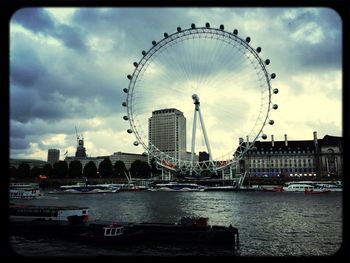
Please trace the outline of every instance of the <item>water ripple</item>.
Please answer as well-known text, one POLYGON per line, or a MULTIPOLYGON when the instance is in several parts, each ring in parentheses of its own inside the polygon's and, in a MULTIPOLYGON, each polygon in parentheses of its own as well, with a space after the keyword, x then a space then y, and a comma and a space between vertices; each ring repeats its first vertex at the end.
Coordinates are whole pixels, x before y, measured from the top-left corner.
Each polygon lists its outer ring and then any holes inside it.
POLYGON ((46 195, 37 200, 25 200, 20 203, 47 205, 69 205, 88 206, 91 220, 98 219, 126 222, 177 222, 184 216, 199 216, 208 217, 210 225, 234 225, 239 229, 240 239, 240 250, 201 249, 195 246, 190 249, 185 247, 152 247, 142 246, 115 250, 100 248, 91 249, 89 246, 61 241, 29 240, 19 238, 11 239, 11 244, 15 252, 22 255, 34 256, 39 255, 57 256, 66 255, 102 255, 125 256, 143 255, 152 256, 181 255, 199 255, 214 256, 218 255, 261 256, 317 256, 332 255, 340 248, 342 241, 342 193, 334 193, 316 198, 310 198, 302 194, 288 193, 279 195, 263 192, 203 192, 199 193, 191 192, 175 193, 146 191, 144 192, 122 193, 103 195, 81 195, 77 198, 71 195, 46 195))

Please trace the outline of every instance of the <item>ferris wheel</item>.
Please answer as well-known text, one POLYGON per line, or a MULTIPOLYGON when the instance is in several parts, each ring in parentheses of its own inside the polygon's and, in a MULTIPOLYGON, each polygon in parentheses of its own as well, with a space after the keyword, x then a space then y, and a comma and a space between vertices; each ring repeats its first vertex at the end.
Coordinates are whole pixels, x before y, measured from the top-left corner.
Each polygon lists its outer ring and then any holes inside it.
POLYGON ((251 37, 241 38, 236 28, 231 32, 225 30, 223 25, 213 29, 207 22, 204 27, 197 27, 194 23, 188 29, 177 28, 176 32, 169 34, 164 32, 164 37, 159 41, 153 40, 151 48, 147 51, 143 50, 141 59, 133 64, 135 68, 132 74, 126 76, 129 81, 128 88, 122 89, 126 94, 126 99, 122 104, 126 109, 126 115, 122 118, 129 122, 130 127, 126 132, 134 135, 136 139, 133 144, 137 146, 141 145, 148 153, 150 159, 154 159, 159 166, 170 171, 187 171, 198 174, 205 170, 216 172, 236 165, 243 157, 246 152, 254 147, 254 142, 261 138, 265 140, 267 136, 264 132, 265 124, 274 125, 274 120, 270 119, 270 109, 277 109, 278 105, 272 103, 272 95, 278 93, 278 88, 271 88, 271 80, 277 77, 275 73, 269 74, 266 67, 271 63, 269 59, 264 60, 260 57, 261 47, 254 48, 250 45, 251 37), (152 115, 163 112, 177 112, 171 116, 164 116, 163 121, 159 122, 156 127, 152 126, 152 115), (158 129, 163 141, 156 141, 151 133, 155 133, 158 129), (207 153, 207 158, 202 159, 198 157, 200 151, 207 153), (179 123, 179 119, 186 120, 179 123))

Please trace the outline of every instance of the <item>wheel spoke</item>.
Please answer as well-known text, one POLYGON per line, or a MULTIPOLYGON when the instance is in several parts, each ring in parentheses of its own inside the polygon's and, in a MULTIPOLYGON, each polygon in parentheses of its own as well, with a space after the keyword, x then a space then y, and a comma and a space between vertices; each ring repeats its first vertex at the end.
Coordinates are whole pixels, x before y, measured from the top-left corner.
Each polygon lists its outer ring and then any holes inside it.
POLYGON ((270 75, 266 68, 266 64, 255 49, 244 39, 235 34, 216 28, 197 27, 186 29, 167 35, 159 41, 155 41, 152 46, 135 65, 135 69, 130 79, 126 100, 127 114, 132 131, 138 142, 149 152, 150 158, 155 158, 158 164, 162 166, 162 161, 177 164, 178 169, 188 169, 192 168, 197 171, 207 170, 214 171, 235 165, 252 146, 262 133, 264 127, 268 120, 271 106, 271 94, 270 75), (187 145, 191 142, 190 131, 193 120, 193 104, 191 104, 191 96, 198 93, 201 98, 201 106, 207 129, 205 142, 207 147, 213 141, 213 156, 209 156, 213 162, 208 161, 191 163, 188 159, 179 159, 162 151, 149 142, 148 121, 153 111, 165 108, 175 108, 183 112, 187 120, 187 145), (238 145, 235 138, 249 136, 250 145, 238 145))

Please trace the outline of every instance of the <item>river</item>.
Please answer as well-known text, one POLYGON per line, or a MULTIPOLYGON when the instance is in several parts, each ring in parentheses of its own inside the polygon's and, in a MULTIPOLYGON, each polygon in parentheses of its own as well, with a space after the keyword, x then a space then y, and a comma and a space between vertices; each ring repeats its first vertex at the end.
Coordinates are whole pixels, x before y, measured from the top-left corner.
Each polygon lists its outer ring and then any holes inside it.
POLYGON ((179 222, 182 216, 208 217, 210 225, 232 225, 238 228, 240 237, 240 248, 231 251, 216 249, 208 249, 202 250, 194 245, 190 247, 170 247, 164 246, 150 247, 146 245, 137 247, 108 249, 59 240, 35 239, 28 239, 18 236, 10 238, 10 245, 15 253, 24 256, 173 256, 183 255, 190 256, 204 255, 211 256, 221 255, 226 256, 327 256, 335 254, 341 246, 343 238, 343 196, 341 192, 334 192, 316 195, 306 195, 302 193, 284 192, 280 193, 256 191, 256 192, 162 192, 141 191, 139 192, 123 192, 108 194, 91 194, 59 195, 45 194, 35 200, 17 200, 12 203, 19 204, 54 205, 66 205, 85 206, 89 207, 90 220, 108 220, 124 222, 179 222))

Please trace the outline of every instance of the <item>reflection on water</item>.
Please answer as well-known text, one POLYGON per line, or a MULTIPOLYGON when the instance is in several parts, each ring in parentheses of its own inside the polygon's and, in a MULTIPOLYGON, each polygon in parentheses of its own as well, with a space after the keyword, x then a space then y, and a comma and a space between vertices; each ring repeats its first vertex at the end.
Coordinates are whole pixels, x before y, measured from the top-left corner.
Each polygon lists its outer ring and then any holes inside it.
POLYGON ((19 237, 11 239, 14 251, 23 255, 37 255, 43 253, 47 255, 186 255, 211 255, 286 256, 330 255, 334 253, 340 248, 342 241, 342 193, 333 192, 326 195, 305 195, 301 193, 236 192, 125 192, 113 194, 75 195, 46 195, 36 200, 15 201, 15 203, 21 203, 47 205, 73 205, 89 207, 90 220, 98 219, 125 222, 178 222, 184 216, 193 216, 208 217, 210 225, 227 225, 231 224, 239 229, 240 239, 240 249, 236 251, 204 250, 194 247, 156 247, 140 246, 123 250, 119 249, 115 250, 96 248, 92 249, 88 246, 60 241, 27 240, 19 237))

